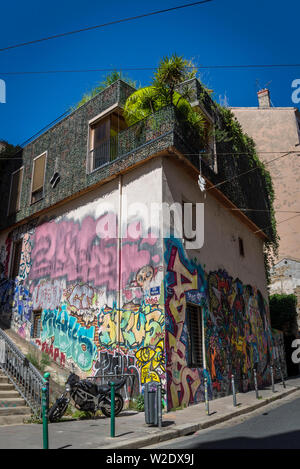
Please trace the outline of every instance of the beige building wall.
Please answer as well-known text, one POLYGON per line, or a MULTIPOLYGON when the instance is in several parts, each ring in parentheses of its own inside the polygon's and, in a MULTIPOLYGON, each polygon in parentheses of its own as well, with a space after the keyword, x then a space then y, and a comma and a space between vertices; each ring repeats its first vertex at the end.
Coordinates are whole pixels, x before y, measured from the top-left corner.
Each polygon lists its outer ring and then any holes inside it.
POLYGON ((260 107, 246 108, 230 108, 241 124, 244 132, 254 139, 261 160, 266 163, 274 184, 275 196, 275 207, 278 233, 280 237, 280 244, 278 261, 287 258, 300 260, 300 241, 299 237, 300 227, 300 215, 292 212, 300 210, 300 148, 299 144, 300 126, 300 112, 295 108, 260 107), (284 156, 288 152, 294 152, 288 155, 284 156))
POLYGON ((163 200, 169 204, 176 202, 181 203, 182 200, 204 204, 204 246, 200 249, 185 250, 190 259, 196 258, 206 272, 216 271, 220 269, 226 270, 231 277, 240 279, 245 285, 249 284, 259 289, 266 301, 268 297, 263 256, 263 240, 250 231, 249 227, 234 215, 232 211, 228 210, 213 196, 208 192, 205 199, 199 189, 196 175, 192 176, 186 172, 183 166, 174 162, 170 158, 163 161, 163 200), (239 237, 243 240, 245 255, 241 257, 239 249, 239 237))

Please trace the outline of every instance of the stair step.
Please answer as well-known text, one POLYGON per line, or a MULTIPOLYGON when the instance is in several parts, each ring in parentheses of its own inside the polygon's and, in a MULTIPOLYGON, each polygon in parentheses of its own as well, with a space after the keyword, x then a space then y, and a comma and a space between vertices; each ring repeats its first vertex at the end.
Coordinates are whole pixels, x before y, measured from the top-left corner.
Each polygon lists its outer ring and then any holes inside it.
POLYGON ((15 390, 14 386, 12 384, 8 383, 0 383, 0 392, 3 391, 15 390))
POLYGON ((23 405, 24 406, 12 407, 0 407, 0 417, 4 416, 13 415, 22 415, 26 416, 31 415, 31 411, 30 408, 23 405))
POLYGON ((20 395, 17 391, 13 390, 1 390, 1 387, 0 389, 0 403, 7 398, 19 398, 20 396, 20 395))
POLYGON ((0 376, 0 383, 7 383, 9 381, 7 377, 5 376, 0 376))
POLYGON ((25 405, 25 403, 24 399, 17 397, 19 398, 14 398, 6 398, 2 400, 0 400, 0 410, 4 408, 13 408, 23 406, 25 405))
POLYGON ((30 412, 29 414, 9 415, 5 415, 1 416, 0 414, 0 426, 16 425, 20 425, 24 424, 24 418, 28 418, 30 416, 30 412))

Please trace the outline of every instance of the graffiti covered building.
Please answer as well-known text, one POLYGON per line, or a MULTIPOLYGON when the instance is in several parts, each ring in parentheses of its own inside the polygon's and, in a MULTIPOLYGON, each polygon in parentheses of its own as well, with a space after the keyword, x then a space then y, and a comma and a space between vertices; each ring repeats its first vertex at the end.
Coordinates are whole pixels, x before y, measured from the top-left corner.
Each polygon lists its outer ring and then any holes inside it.
MULTIPOLYGON (((76 366, 82 375, 95 376, 111 374, 127 374, 133 377, 127 397, 139 395, 147 381, 160 381, 165 389, 168 410, 201 401, 204 397, 204 377, 208 379, 210 396, 217 397, 230 393, 231 374, 235 374, 243 391, 253 386, 252 369, 256 363, 260 385, 269 383, 274 341, 269 320, 263 252, 263 245, 266 237, 259 218, 249 218, 239 211, 234 196, 215 188, 203 195, 198 186, 199 162, 190 157, 195 151, 172 107, 166 107, 141 124, 127 128, 122 117, 123 102, 134 90, 119 80, 22 149, 22 164, 5 180, 12 182, 9 191, 3 178, 0 183, 3 196, 0 239, 0 319, 2 324, 11 328, 27 341, 46 353, 61 367, 76 366), (185 234, 165 233, 171 217, 157 207, 176 207, 168 214, 177 213, 186 204, 201 204, 201 230, 204 240, 200 247, 191 248, 185 234)), ((207 183, 221 181, 228 170, 216 151, 213 163, 202 162, 207 183)), ((200 83, 194 81, 196 97, 200 94, 200 83)))

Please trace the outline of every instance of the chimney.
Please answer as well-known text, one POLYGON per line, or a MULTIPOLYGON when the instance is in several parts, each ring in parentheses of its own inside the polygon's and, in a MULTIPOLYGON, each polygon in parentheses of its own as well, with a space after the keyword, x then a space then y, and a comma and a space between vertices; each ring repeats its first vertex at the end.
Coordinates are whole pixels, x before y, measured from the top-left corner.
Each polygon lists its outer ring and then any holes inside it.
POLYGON ((258 91, 257 95, 258 97, 259 107, 262 108, 267 108, 271 107, 270 96, 269 90, 268 89, 264 89, 259 91, 258 91))

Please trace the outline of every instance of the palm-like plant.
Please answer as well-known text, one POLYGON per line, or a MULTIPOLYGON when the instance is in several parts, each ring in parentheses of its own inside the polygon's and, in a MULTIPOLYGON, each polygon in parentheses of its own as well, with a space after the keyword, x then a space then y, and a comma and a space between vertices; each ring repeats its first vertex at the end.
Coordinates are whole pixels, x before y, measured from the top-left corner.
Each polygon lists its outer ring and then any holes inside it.
POLYGON ((168 105, 173 105, 180 111, 180 115, 202 134, 204 131, 204 120, 203 116, 193 110, 188 100, 192 98, 192 90, 188 85, 184 86, 181 94, 175 91, 176 86, 191 78, 195 77, 196 70, 192 63, 175 54, 171 58, 166 57, 162 59, 156 72, 151 86, 139 89, 130 96, 125 103, 124 116, 129 126, 153 114, 160 109, 168 105))

